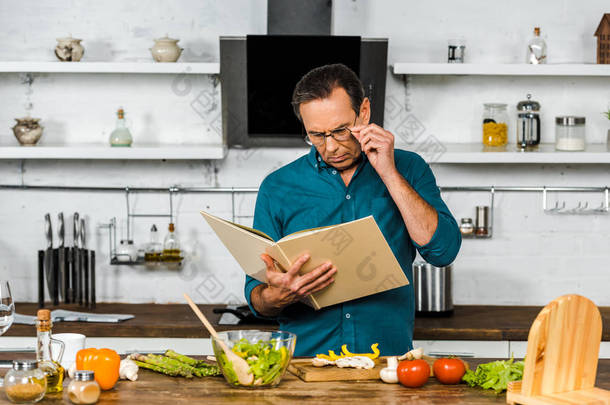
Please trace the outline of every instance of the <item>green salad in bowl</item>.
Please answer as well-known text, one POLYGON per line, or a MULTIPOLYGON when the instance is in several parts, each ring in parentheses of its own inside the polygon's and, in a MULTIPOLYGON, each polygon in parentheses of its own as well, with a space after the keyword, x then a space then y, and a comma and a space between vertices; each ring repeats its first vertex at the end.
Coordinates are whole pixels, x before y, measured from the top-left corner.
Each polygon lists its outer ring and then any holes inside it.
POLYGON ((297 336, 290 332, 250 330, 237 330, 219 333, 220 338, 232 352, 247 362, 249 367, 247 371, 253 375, 252 383, 247 385, 240 384, 233 362, 229 359, 216 339, 212 337, 212 345, 220 369, 228 384, 235 387, 245 387, 254 388, 273 387, 279 384, 293 355, 297 336))

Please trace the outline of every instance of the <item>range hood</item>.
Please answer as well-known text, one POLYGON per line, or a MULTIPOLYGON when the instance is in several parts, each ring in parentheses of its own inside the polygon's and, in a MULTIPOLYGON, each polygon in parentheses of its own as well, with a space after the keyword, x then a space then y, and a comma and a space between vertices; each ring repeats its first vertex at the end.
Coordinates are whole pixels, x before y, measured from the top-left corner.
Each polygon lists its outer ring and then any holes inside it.
POLYGON ((267 35, 331 35, 332 6, 332 0, 268 0, 267 25, 267 35))

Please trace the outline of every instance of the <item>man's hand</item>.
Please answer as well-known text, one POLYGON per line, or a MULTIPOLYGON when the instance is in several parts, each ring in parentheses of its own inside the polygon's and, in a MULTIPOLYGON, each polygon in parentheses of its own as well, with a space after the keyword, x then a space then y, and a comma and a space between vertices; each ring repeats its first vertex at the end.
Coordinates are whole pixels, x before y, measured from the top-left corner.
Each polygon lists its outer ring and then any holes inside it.
POLYGON ((262 254, 261 259, 265 262, 267 269, 266 273, 267 281, 267 285, 262 285, 255 288, 252 292, 251 298, 254 308, 263 315, 277 315, 285 307, 305 298, 310 294, 324 289, 334 281, 334 276, 338 269, 329 262, 322 264, 307 274, 299 275, 300 268, 309 260, 310 256, 306 254, 301 255, 285 273, 276 268, 274 260, 268 254, 262 254))
POLYGON ((394 135, 375 124, 368 125, 359 125, 351 128, 352 133, 356 139, 360 142, 361 148, 366 155, 371 164, 378 174, 382 177, 395 174, 396 170, 394 159, 394 135))

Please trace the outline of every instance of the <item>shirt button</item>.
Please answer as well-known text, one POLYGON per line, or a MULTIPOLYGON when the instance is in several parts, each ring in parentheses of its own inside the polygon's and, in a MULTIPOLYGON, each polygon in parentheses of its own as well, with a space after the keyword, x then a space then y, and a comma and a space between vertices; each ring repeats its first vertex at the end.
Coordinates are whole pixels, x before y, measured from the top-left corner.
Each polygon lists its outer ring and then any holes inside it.
POLYGON ((332 170, 332 174, 335 175, 337 174, 337 171, 336 170, 332 170))
POLYGON ((350 319, 351 317, 350 313, 348 313, 345 315, 346 319, 350 319))
POLYGON ((351 195, 347 194, 345 198, 348 200, 351 199, 351 195))
POLYGON ((316 169, 318 166, 318 164, 315 164, 316 169))
POLYGON ((320 163, 321 159, 319 156, 317 159, 320 163))

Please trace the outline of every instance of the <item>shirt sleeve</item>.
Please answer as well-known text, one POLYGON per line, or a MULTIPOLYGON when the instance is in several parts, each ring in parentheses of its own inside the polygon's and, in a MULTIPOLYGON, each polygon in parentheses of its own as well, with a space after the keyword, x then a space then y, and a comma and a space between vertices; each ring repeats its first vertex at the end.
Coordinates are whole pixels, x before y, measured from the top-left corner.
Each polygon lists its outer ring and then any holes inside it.
POLYGON ((401 173, 419 195, 436 210, 438 218, 438 225, 430 241, 424 245, 420 245, 413 241, 412 242, 419 252, 422 257, 429 263, 435 266, 445 266, 451 264, 456 258, 460 248, 462 240, 459 228, 453 216, 442 199, 436 181, 435 177, 429 165, 418 155, 414 154, 415 158, 411 160, 410 164, 408 168, 398 166, 401 173))
MULTIPOLYGON (((258 194, 255 207, 253 226, 254 228, 265 233, 276 241, 281 238, 281 225, 272 211, 272 201, 265 190, 265 182, 262 183, 258 194)), ((258 313, 252 305, 251 300, 251 294, 253 289, 257 286, 263 283, 247 275, 246 274, 244 293, 248 305, 255 316, 263 318, 268 318, 258 313)))

